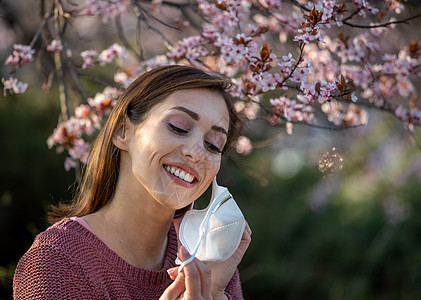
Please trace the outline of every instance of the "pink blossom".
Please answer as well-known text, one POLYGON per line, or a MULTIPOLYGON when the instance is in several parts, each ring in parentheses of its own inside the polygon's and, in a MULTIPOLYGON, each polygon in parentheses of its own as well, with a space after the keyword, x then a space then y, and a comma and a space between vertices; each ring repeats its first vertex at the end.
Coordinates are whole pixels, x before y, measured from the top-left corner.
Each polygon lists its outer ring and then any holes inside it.
POLYGON ((290 75, 292 71, 293 66, 296 64, 296 60, 293 58, 291 53, 287 53, 289 54, 286 56, 282 56, 283 62, 277 64, 281 67, 280 73, 284 75, 286 77, 290 75))
POLYGON ((96 51, 92 50, 86 50, 81 52, 81 55, 84 61, 82 67, 82 69, 87 69, 85 68, 91 67, 95 64, 95 60, 98 55, 98 54, 96 51))
MULTIPOLYGON (((175 63, 175 62, 164 55, 158 55, 148 60, 143 61, 142 64, 141 64, 146 71, 162 66, 170 65, 175 63)), ((140 75, 140 69, 135 68, 135 71, 131 73, 133 77, 133 74, 137 74, 136 76, 140 75)))
POLYGON ((88 15, 100 16, 103 23, 107 23, 109 19, 114 17, 119 14, 130 4, 130 0, 89 0, 87 4, 87 8, 85 12, 88 15))
POLYGON ((73 146, 68 151, 70 156, 73 160, 80 161, 83 163, 86 163, 89 155, 90 144, 86 142, 82 139, 76 139, 73 146))
POLYGON ((282 1, 280 0, 265 0, 258 2, 267 9, 280 9, 282 1))
POLYGON ((98 57, 98 62, 100 65, 104 65, 113 61, 114 58, 117 57, 123 59, 125 59, 127 56, 125 48, 115 43, 106 49, 102 51, 98 57))
MULTIPOLYGON (((293 100, 287 97, 280 97, 278 98, 270 99, 270 103, 275 109, 274 111, 275 115, 284 119, 291 123, 299 121, 297 122, 313 123, 314 118, 313 111, 312 107, 304 104, 299 101, 293 100)), ((289 129, 292 133, 292 126, 288 125, 287 129, 289 129)))
POLYGON ((407 125, 409 130, 413 131, 414 129, 414 125, 418 125, 417 126, 421 125, 421 112, 420 108, 414 107, 410 109, 405 109, 400 105, 399 105, 395 108, 394 112, 396 117, 402 121, 407 125))
POLYGON ((7 65, 12 65, 13 68, 20 67, 25 64, 33 61, 33 54, 36 52, 29 46, 22 45, 18 44, 15 44, 13 48, 14 48, 14 50, 10 56, 6 58, 5 63, 7 65))
POLYGON ((385 0, 385 1, 387 4, 389 10, 393 10, 396 14, 400 14, 405 8, 401 0, 385 0))
POLYGON ((327 115, 328 121, 332 122, 334 125, 339 126, 347 127, 348 126, 356 126, 363 125, 367 124, 368 120, 368 115, 366 111, 351 103, 348 105, 343 105, 335 100, 330 102, 325 102, 321 107, 323 112, 327 115))
POLYGON ((200 36, 191 36, 180 41, 176 43, 171 51, 167 53, 167 56, 173 59, 177 59, 186 58, 192 61, 197 59, 202 56, 206 56, 209 52, 201 45, 202 37, 200 36))
POLYGON ((320 22, 318 23, 329 28, 330 28, 332 23, 339 27, 343 25, 342 20, 344 16, 344 12, 340 13, 339 13, 333 9, 335 9, 337 5, 336 0, 322 0, 324 1, 319 0, 316 4, 309 2, 307 4, 307 8, 312 9, 314 5, 314 9, 322 13, 322 18, 320 22))
POLYGON ((26 91, 28 87, 28 83, 24 83, 13 77, 8 77, 10 78, 6 80, 2 79, 2 80, 4 87, 4 94, 6 97, 6 91, 9 90, 14 93, 16 94, 20 94, 25 92, 26 91))
POLYGON ((250 154, 253 148, 251 144, 251 143, 250 139, 244 136, 240 136, 237 141, 235 148, 237 153, 238 153, 241 155, 246 155, 250 154))
POLYGON ((257 84, 261 87, 263 92, 266 92, 270 90, 274 90, 277 86, 277 85, 281 80, 280 75, 277 73, 271 74, 273 73, 266 72, 262 72, 255 75, 254 78, 257 84))
POLYGON ((63 50, 63 46, 60 40, 59 40, 53 39, 55 40, 52 40, 51 44, 47 46, 47 51, 52 52, 58 51, 62 51, 63 50))
POLYGON ((204 23, 202 31, 202 36, 207 39, 211 41, 215 40, 219 37, 220 33, 219 32, 219 28, 213 24, 204 23))
POLYGON ((326 101, 330 101, 332 96, 333 96, 337 89, 337 87, 335 83, 334 82, 320 81, 319 95, 318 100, 323 102, 326 101))
POLYGON ((80 137, 83 132, 83 126, 78 118, 72 117, 67 121, 58 124, 57 128, 54 129, 53 133, 47 140, 47 144, 49 148, 58 145, 57 152, 61 152, 65 149, 71 148, 73 144, 75 139, 80 137))
POLYGON ((227 63, 236 62, 244 58, 245 53, 246 55, 246 50, 243 44, 239 44, 239 45, 232 44, 231 46, 227 46, 221 47, 221 56, 225 59, 227 63))
POLYGON ((296 35, 293 39, 293 41, 300 42, 304 42, 302 43, 308 44, 313 41, 320 40, 322 40, 320 34, 319 27, 317 26, 313 26, 315 27, 307 27, 303 29, 298 29, 298 35, 296 35))
POLYGON ((353 0, 355 7, 359 10, 358 13, 361 17, 366 17, 366 14, 367 12, 374 15, 378 13, 379 11, 380 10, 370 5, 367 0, 353 0))
POLYGON ((70 157, 66 157, 64 163, 64 167, 66 171, 70 171, 70 169, 75 168, 78 166, 78 162, 70 157))

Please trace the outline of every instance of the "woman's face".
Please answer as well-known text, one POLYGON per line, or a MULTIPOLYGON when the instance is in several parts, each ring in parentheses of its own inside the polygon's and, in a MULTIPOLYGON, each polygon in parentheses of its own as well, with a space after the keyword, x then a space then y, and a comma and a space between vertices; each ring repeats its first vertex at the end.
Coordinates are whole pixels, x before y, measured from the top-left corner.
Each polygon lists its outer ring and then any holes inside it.
POLYGON ((160 203, 166 207, 175 210, 185 207, 195 200, 206 190, 219 170, 221 161, 221 152, 227 140, 227 134, 229 127, 229 116, 226 104, 221 95, 216 92, 205 89, 180 90, 171 94, 164 100, 152 108, 148 113, 145 120, 140 125, 132 125, 133 129, 128 131, 128 152, 131 159, 132 174, 148 193, 160 203))

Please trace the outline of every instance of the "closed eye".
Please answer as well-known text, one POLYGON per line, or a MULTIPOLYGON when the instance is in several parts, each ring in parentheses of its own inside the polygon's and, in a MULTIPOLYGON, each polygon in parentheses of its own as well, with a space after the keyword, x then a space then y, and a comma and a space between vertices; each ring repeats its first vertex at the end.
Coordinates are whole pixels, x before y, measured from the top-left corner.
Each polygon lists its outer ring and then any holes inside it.
POLYGON ((181 135, 186 134, 189 132, 185 130, 174 125, 170 123, 168 123, 168 125, 171 131, 176 132, 174 133, 181 135))
POLYGON ((209 142, 205 141, 205 144, 210 151, 216 153, 222 153, 222 150, 221 150, 216 146, 213 144, 209 142))

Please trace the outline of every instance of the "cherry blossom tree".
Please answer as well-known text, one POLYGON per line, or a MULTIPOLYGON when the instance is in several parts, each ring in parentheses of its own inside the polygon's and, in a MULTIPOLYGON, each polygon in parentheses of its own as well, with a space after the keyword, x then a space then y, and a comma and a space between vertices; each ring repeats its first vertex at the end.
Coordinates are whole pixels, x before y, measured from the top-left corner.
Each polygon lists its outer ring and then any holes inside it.
MULTIPOLYGON (((400 0, 371 1, 365 0, 342 1, 332 0, 299 1, 263 0, 192 1, 186 0, 172 1, 108 0, 39 0, 40 23, 28 45, 15 44, 4 62, 9 71, 2 80, 4 93, 25 93, 39 86, 46 91, 50 90, 54 77, 58 83, 61 111, 57 126, 47 141, 48 146, 60 152, 67 151, 68 156, 64 164, 67 171, 87 161, 90 142, 103 124, 121 92, 139 75, 155 67, 172 64, 194 65, 230 78, 233 83, 231 94, 236 99, 235 108, 248 120, 263 118, 271 125, 292 135, 296 124, 331 129, 351 128, 366 125, 369 116, 368 109, 376 109, 393 116, 407 129, 416 147, 421 148, 416 139, 421 123, 421 110, 416 88, 420 83, 421 71, 420 48, 415 30, 411 32, 408 28, 421 15, 407 11, 405 2, 400 0), (31 63, 39 66, 44 82, 23 82, 20 78, 31 63), (110 32, 106 39, 96 43, 85 42, 83 30, 89 30, 93 36, 104 30, 110 32), (90 81, 102 84, 103 89, 90 96, 86 88, 90 81), (398 39, 401 44, 389 43, 388 39, 405 31, 405 36, 398 39), (114 75, 109 81, 110 69, 114 75), (110 42, 104 47, 98 46, 110 42)), ((253 144, 247 136, 241 136, 235 148, 240 155, 251 153, 253 144)))

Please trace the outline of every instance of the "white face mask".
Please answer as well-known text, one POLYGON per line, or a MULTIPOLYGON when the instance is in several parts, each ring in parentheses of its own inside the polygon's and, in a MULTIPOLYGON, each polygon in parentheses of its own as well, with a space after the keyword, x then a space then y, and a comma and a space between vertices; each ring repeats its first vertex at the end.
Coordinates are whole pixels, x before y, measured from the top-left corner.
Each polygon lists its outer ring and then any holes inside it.
MULTIPOLYGON (((243 214, 229 192, 227 188, 218 185, 215 178, 213 182, 211 202, 205 210, 197 210, 193 209, 187 212, 182 220, 179 231, 179 237, 181 244, 191 253, 191 258, 186 261, 181 265, 180 269, 190 262, 196 257, 200 260, 206 262, 213 262, 224 261, 234 254, 240 243, 246 224, 243 214)), ((182 263, 177 259, 177 264, 182 263)))

